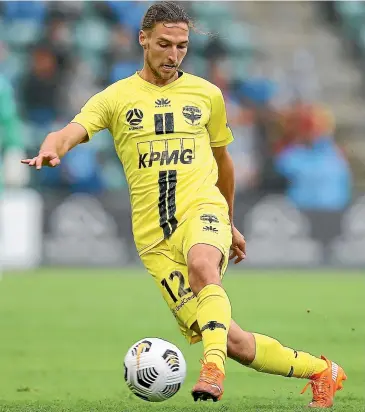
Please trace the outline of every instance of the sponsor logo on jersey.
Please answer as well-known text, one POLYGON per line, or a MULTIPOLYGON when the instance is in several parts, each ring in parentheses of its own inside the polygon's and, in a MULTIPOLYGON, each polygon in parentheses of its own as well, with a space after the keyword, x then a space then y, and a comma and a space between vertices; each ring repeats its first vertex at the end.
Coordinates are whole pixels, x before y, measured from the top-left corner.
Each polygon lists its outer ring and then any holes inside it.
POLYGON ((210 225, 211 226, 205 226, 203 227, 203 231, 209 231, 217 234, 218 233, 218 229, 210 225))
POLYGON ((129 130, 138 130, 143 128, 143 126, 139 124, 142 122, 143 116, 143 112, 139 109, 135 108, 130 110, 126 113, 126 119, 130 126, 129 130))
POLYGON ((200 220, 207 222, 211 223, 210 224, 214 222, 215 223, 219 223, 219 219, 214 215, 210 214, 204 214, 200 216, 200 220))
POLYGON ((172 311, 175 316, 177 312, 179 312, 182 307, 190 301, 197 297, 193 294, 188 297, 183 297, 180 302, 172 311))
POLYGON ((169 99, 165 98, 160 98, 162 99, 157 99, 155 102, 155 106, 156 108, 165 107, 170 107, 171 105, 171 101, 169 99))
POLYGON ((202 114, 200 108, 199 108, 195 106, 184 106, 182 112, 182 113, 185 118, 186 123, 190 124, 191 125, 199 125, 202 114))
POLYGON ((172 139, 156 140, 138 143, 137 146, 139 155, 138 166, 139 169, 151 167, 155 165, 163 166, 167 165, 175 165, 179 163, 184 164, 191 164, 195 157, 195 140, 192 138, 178 138, 172 139))

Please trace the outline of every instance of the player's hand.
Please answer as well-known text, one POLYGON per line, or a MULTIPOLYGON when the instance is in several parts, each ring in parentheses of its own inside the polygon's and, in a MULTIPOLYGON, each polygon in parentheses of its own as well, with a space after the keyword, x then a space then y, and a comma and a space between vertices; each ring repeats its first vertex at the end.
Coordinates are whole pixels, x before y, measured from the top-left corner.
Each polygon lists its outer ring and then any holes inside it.
POLYGON ((21 163, 26 164, 31 167, 36 167, 37 170, 41 169, 43 165, 44 166, 51 167, 55 167, 59 165, 61 161, 59 157, 55 152, 45 151, 46 152, 41 152, 35 157, 31 159, 25 159, 21 160, 21 163))
POLYGON ((240 262, 245 259, 246 255, 246 243, 243 235, 233 226, 232 227, 232 241, 231 250, 229 258, 229 260, 236 258, 234 262, 236 264, 240 262))

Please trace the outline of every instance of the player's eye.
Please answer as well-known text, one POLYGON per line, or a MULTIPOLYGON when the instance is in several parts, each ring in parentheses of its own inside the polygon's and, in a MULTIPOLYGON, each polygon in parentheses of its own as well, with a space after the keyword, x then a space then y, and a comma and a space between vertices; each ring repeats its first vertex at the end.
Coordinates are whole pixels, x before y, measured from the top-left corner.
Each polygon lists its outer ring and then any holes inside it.
POLYGON ((159 43, 159 46, 163 48, 167 48, 169 46, 167 44, 163 43, 159 43))
POLYGON ((183 50, 187 48, 187 45, 178 45, 178 48, 181 50, 183 50))

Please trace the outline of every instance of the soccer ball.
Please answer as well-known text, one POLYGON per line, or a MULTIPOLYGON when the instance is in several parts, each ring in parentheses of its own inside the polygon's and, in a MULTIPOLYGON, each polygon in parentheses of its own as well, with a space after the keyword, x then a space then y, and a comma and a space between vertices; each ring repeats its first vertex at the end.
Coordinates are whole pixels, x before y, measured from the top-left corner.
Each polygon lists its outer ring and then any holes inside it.
POLYGON ((185 379, 186 375, 186 363, 182 353, 176 346, 167 341, 157 338, 145 338, 135 343, 128 351, 124 360, 124 377, 128 387, 135 395, 144 400, 152 402, 161 402, 171 397, 177 393, 185 379))

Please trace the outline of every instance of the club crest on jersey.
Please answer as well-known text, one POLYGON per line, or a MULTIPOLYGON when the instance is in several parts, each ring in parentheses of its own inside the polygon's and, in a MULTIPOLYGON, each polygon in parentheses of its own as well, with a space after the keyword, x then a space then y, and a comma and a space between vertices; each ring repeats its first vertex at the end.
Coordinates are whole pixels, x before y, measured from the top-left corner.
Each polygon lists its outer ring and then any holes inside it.
POLYGON ((199 125, 202 114, 200 108, 199 108, 195 106, 184 106, 182 112, 182 113, 185 118, 186 123, 187 123, 191 125, 199 125))
POLYGON ((126 113, 126 119, 130 126, 129 130, 138 130, 143 128, 143 126, 139 124, 142 122, 143 116, 143 112, 139 109, 135 108, 130 110, 126 113))

